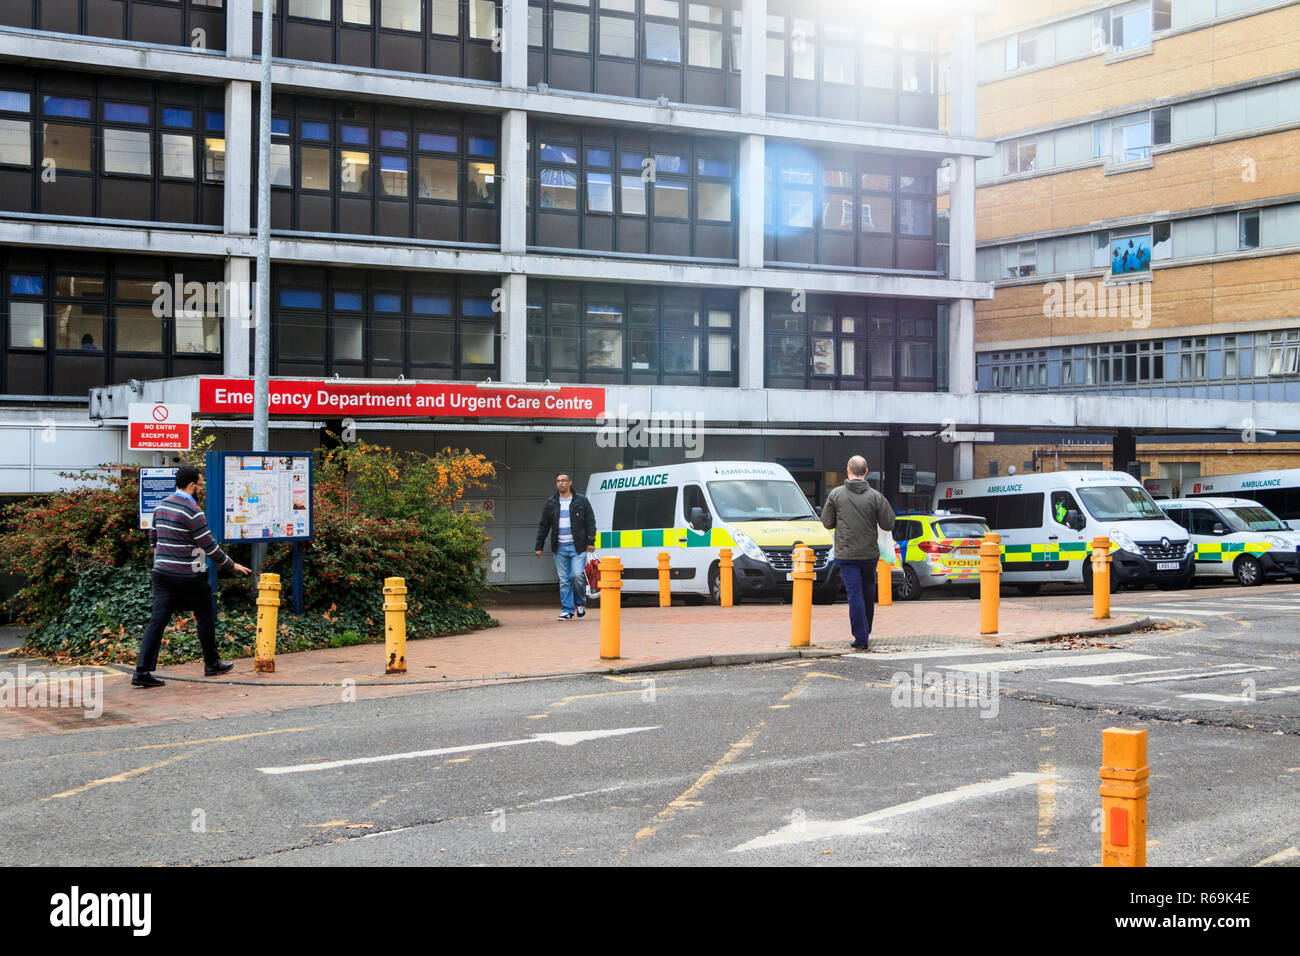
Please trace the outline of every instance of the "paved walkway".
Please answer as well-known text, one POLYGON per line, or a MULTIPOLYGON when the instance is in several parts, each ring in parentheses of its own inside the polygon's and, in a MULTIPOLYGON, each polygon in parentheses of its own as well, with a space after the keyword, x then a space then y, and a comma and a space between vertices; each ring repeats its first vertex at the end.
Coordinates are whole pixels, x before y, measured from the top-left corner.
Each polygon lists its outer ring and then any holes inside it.
MULTIPOLYGON (((407 642, 408 674, 385 676, 382 643, 280 655, 275 674, 255 674, 252 659, 236 659, 234 671, 222 678, 204 679, 201 662, 159 669, 158 676, 170 680, 165 688, 146 690, 131 687, 125 669, 94 668, 102 677, 103 714, 92 720, 73 707, 5 707, 0 713, 0 740, 42 733, 100 729, 109 724, 140 725, 265 714, 319 705, 465 687, 484 683, 631 668, 647 669, 690 658, 696 666, 750 660, 790 652, 791 606, 746 604, 738 607, 623 607, 621 657, 616 663, 599 659, 599 611, 593 609, 583 621, 555 622, 556 608, 544 606, 506 607, 492 610, 502 627, 464 635, 407 642)), ((1002 602, 998 636, 980 637, 978 601, 905 602, 877 609, 871 644, 874 653, 921 645, 1010 643, 1088 631, 1099 625, 1133 626, 1140 618, 1118 614, 1111 622, 1095 622, 1086 610, 1033 610, 1024 602, 1002 602)), ((814 607, 810 655, 844 653, 850 640, 847 604, 814 607)), ((0 656, 0 672, 13 672, 22 659, 0 656)))

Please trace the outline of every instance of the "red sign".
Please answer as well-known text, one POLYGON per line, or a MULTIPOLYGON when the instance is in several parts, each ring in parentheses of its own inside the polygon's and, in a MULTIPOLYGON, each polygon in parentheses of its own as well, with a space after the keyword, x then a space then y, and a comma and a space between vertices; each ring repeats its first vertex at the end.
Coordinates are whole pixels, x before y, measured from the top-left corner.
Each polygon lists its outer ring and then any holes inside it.
POLYGON ((191 422, 190 405, 131 403, 129 407, 128 447, 133 450, 188 450, 191 446, 191 422))
MULTIPOLYGON (((519 386, 482 386, 458 383, 368 383, 364 384, 281 380, 272 380, 268 388, 271 415, 326 417, 371 416, 394 417, 537 418, 593 419, 604 415, 605 406, 604 388, 581 386, 534 388, 519 386)), ((199 378, 199 414, 251 415, 253 411, 253 381, 249 379, 219 378, 199 378)))

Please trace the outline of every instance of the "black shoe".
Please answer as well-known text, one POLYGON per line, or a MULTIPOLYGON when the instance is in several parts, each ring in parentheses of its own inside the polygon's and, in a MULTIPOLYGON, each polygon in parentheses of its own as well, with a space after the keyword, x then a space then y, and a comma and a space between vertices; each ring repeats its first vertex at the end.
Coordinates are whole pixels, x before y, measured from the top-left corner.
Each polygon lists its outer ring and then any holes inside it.
POLYGON ((209 677, 222 675, 233 669, 233 662, 219 662, 217 664, 205 667, 204 675, 209 677))
POLYGON ((576 609, 576 616, 580 619, 585 617, 586 611, 586 605, 578 605, 576 609))
POLYGON ((150 673, 144 674, 137 674, 133 677, 131 682, 132 686, 148 688, 165 686, 165 681, 157 678, 150 673))
POLYGON ((850 648, 857 650, 864 650, 864 651, 868 649, 868 644, 850 643, 850 648))

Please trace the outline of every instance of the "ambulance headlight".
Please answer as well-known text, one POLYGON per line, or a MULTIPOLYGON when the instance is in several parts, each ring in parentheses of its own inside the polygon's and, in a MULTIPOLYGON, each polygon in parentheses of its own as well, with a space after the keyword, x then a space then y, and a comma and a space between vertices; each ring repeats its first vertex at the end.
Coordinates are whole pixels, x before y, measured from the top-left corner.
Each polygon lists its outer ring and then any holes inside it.
POLYGON ((1108 534, 1109 538, 1112 543, 1116 544, 1122 549, 1136 554, 1140 553, 1139 549, 1132 539, 1118 527, 1110 527, 1108 534))
POLYGON ((1264 540, 1274 548, 1289 549, 1288 543, 1282 538, 1278 536, 1269 534, 1264 536, 1264 540))
POLYGON ((767 562, 767 557, 752 538, 745 533, 737 531, 733 535, 736 544, 744 555, 752 559, 763 562, 767 562))

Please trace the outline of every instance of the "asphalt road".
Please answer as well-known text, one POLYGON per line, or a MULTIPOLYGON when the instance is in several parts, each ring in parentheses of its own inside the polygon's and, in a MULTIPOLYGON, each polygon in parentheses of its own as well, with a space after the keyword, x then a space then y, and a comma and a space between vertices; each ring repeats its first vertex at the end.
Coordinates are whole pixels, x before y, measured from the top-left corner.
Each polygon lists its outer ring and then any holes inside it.
MULTIPOLYGON (((195 724, 116 728, 0 743, 0 864, 646 864, 1093 865, 1100 857, 1100 737, 1105 726, 1143 727, 1150 739, 1149 864, 1300 865, 1300 627, 1300 588, 1279 587, 1242 594, 1225 589, 1170 612, 1169 628, 1090 645, 1020 646, 969 653, 953 648, 619 678, 595 677, 492 686, 195 724)), ((1165 592, 1151 592, 1134 607, 1171 601, 1165 592)))

